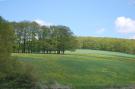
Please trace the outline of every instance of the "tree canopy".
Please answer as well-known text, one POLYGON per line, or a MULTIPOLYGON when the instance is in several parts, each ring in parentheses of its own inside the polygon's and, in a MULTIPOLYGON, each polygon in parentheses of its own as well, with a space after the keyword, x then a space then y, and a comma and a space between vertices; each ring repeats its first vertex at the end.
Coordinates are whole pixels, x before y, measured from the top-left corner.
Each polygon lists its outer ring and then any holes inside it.
POLYGON ((127 39, 115 38, 99 37, 79 37, 77 38, 79 42, 79 48, 86 49, 102 50, 109 51, 121 52, 126 53, 135 54, 135 40, 131 39, 127 39))
POLYGON ((14 30, 16 38, 14 47, 14 52, 31 53, 56 53, 58 54, 63 53, 64 55, 65 50, 72 50, 76 49, 77 43, 76 37, 75 37, 73 33, 70 29, 69 27, 60 25, 54 26, 41 26, 35 22, 23 21, 21 22, 12 22, 13 27, 14 25, 14 30))

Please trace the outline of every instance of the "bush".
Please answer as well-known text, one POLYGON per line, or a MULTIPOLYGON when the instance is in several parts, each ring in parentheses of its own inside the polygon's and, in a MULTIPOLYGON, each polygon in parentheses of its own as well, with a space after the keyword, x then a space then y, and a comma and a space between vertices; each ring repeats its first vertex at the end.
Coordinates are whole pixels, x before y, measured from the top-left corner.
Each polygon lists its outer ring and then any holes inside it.
POLYGON ((33 72, 33 68, 30 66, 19 62, 14 59, 13 58, 11 62, 10 60, 10 71, 4 73, 0 72, 3 76, 1 76, 0 81, 0 88, 4 89, 3 88, 9 89, 13 88, 12 89, 22 88, 20 89, 32 89, 36 87, 37 79, 34 74, 33 72))

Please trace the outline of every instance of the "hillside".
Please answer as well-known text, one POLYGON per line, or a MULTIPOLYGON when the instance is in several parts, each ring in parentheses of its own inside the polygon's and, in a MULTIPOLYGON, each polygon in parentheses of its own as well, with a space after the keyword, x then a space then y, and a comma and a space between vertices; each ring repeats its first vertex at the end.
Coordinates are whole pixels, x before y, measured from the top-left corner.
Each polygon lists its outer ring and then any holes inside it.
POLYGON ((18 57, 19 60, 33 65, 38 74, 39 77, 41 81, 56 81, 61 84, 64 84, 71 85, 76 88, 79 89, 90 89, 88 88, 92 87, 92 89, 100 89, 101 87, 110 86, 123 86, 133 84, 135 83, 135 75, 134 77, 135 72, 134 67, 135 69, 135 55, 132 55, 115 52, 102 51, 94 50, 81 50, 81 49, 74 52, 66 52, 65 55, 51 54, 14 54, 12 55, 18 57))

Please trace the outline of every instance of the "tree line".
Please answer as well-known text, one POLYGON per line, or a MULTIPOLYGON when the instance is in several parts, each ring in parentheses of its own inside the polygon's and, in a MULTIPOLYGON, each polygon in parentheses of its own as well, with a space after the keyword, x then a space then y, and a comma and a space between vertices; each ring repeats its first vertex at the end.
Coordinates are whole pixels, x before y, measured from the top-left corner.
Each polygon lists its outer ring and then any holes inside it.
POLYGON ((90 49, 99 50, 112 51, 128 53, 133 54, 135 53, 135 41, 132 39, 111 38, 103 37, 76 37, 73 33, 69 27, 61 25, 42 26, 37 23, 33 21, 22 21, 20 22, 8 22, 12 27, 13 28, 14 40, 12 47, 13 47, 13 52, 20 53, 47 53, 45 54, 52 53, 56 54, 54 53, 60 54, 60 53, 64 54, 65 51, 68 50, 72 51, 78 48, 85 49, 90 49))
POLYGON ((78 49, 76 48, 87 49, 99 50, 112 51, 121 52, 133 54, 135 53, 135 41, 132 39, 113 38, 101 37, 76 37, 70 29, 69 27, 61 25, 43 26, 42 26, 35 22, 26 21, 23 21, 19 22, 11 22, 9 23, 13 26, 15 37, 13 48, 13 52, 20 53, 42 53, 47 54, 54 53, 61 54, 59 53, 65 54, 63 53, 67 50, 73 51, 72 50, 78 49))
POLYGON ((110 51, 121 52, 126 53, 135 54, 135 40, 131 39, 114 38, 100 37, 79 37, 77 38, 79 42, 79 48, 83 49, 87 49, 100 50, 110 51))
POLYGON ((73 33, 70 29, 69 27, 61 25, 47 26, 42 26, 35 22, 26 21, 23 21, 19 22, 11 22, 12 26, 13 25, 15 36, 15 40, 13 48, 14 52, 21 53, 51 53, 55 53, 60 54, 60 53, 64 54, 65 50, 72 50, 76 49, 77 45, 77 41, 76 38, 73 33))

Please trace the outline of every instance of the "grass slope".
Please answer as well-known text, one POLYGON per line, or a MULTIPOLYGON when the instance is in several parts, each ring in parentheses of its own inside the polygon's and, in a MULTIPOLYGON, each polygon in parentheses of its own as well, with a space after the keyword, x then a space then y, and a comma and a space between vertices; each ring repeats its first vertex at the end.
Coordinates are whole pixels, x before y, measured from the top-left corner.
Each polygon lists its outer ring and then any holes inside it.
POLYGON ((77 87, 77 89, 89 89, 88 87, 94 87, 90 89, 93 89, 96 87, 98 87, 97 89, 100 89, 99 86, 103 86, 120 85, 135 84, 135 56, 133 55, 126 54, 114 52, 101 51, 93 50, 78 50, 75 52, 66 52, 66 54, 65 55, 49 54, 13 54, 13 56, 17 56, 21 61, 29 63, 33 65, 38 73, 39 73, 40 79, 43 81, 56 81, 62 84, 66 84, 71 85, 77 87))

